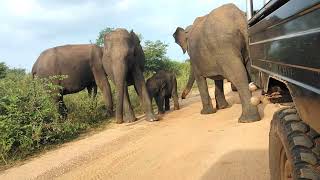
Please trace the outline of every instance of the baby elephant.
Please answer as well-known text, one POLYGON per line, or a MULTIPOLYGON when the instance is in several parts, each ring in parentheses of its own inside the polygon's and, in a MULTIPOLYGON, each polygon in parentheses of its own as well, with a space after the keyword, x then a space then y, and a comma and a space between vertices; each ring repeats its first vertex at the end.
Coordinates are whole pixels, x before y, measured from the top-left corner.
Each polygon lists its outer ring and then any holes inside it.
POLYGON ((169 100, 172 96, 174 103, 174 110, 178 110, 179 108, 178 96, 177 91, 177 82, 176 77, 173 73, 162 70, 160 70, 150 78, 148 79, 146 83, 149 95, 151 99, 155 98, 158 109, 158 114, 162 114, 166 111, 170 110, 170 102, 169 100))

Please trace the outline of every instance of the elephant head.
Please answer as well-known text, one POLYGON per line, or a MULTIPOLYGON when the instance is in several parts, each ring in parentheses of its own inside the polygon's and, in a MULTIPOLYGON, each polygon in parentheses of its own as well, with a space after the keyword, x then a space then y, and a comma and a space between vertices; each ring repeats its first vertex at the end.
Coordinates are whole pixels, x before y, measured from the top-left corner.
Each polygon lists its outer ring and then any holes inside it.
POLYGON ((175 41, 182 49, 184 54, 187 51, 188 47, 187 38, 187 34, 185 30, 183 28, 179 27, 178 27, 173 35, 174 39, 175 37, 175 41))

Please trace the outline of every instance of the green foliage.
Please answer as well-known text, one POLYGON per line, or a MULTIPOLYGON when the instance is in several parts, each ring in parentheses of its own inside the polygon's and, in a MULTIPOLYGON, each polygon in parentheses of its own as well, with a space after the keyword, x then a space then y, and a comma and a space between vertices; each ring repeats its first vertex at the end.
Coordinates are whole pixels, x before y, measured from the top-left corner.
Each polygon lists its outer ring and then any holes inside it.
POLYGON ((178 91, 179 93, 180 94, 186 85, 189 78, 190 70, 190 62, 188 61, 183 62, 185 63, 179 63, 179 70, 177 76, 178 91))
POLYGON ((29 75, 24 75, 20 73, 9 73, 6 77, 0 80, 0 165, 6 164, 14 160, 26 157, 26 156, 46 147, 49 145, 60 143, 76 137, 83 131, 96 125, 104 120, 102 103, 96 100, 103 98, 99 97, 94 100, 89 98, 86 92, 75 94, 70 97, 66 96, 65 100, 69 110, 69 115, 67 119, 62 119, 58 112, 56 104, 52 98, 60 87, 50 83, 55 79, 67 78, 65 76, 57 77, 53 77, 49 79, 34 79, 29 75))
POLYGON ((7 74, 11 74, 22 75, 26 75, 26 70, 21 68, 11 68, 7 70, 7 74))
POLYGON ((105 46, 104 45, 104 36, 105 34, 113 31, 114 29, 115 28, 106 27, 106 28, 100 31, 95 43, 97 45, 101 47, 105 46))
POLYGON ((166 68, 166 64, 169 59, 166 55, 168 44, 165 44, 165 43, 158 40, 156 41, 151 41, 147 40, 149 41, 145 41, 145 45, 143 49, 145 54, 145 70, 151 72, 160 70, 166 68))
POLYGON ((5 77, 7 73, 8 68, 3 61, 2 63, 1 61, 0 66, 0 79, 5 77))
POLYGON ((65 96, 64 100, 66 105, 68 109, 68 119, 73 122, 80 122, 85 126, 90 127, 88 126, 96 124, 105 120, 105 114, 104 116, 105 108, 104 103, 102 100, 102 96, 100 92, 98 94, 96 98, 90 97, 86 91, 83 91, 78 93, 65 96))

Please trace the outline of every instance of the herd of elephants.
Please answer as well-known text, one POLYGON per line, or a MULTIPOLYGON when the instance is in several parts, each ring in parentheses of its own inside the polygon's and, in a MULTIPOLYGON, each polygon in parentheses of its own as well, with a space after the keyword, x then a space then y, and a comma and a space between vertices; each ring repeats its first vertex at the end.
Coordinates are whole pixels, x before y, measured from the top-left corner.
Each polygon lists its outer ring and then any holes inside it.
MULTIPOLYGON (((116 123, 133 122, 136 118, 129 99, 128 86, 133 84, 139 97, 148 121, 155 121, 160 118, 154 114, 152 107, 152 99, 155 99, 160 114, 170 109, 169 97, 173 99, 175 111, 179 109, 176 78, 174 74, 162 69, 146 81, 143 74, 144 69, 145 57, 138 37, 133 31, 129 32, 125 29, 119 28, 104 35, 104 48, 93 44, 73 45, 60 46, 48 49, 42 52, 32 68, 32 74, 41 78, 58 75, 68 75, 64 80, 52 80, 63 88, 58 91, 62 95, 55 97, 60 113, 66 115, 67 109, 63 101, 63 95, 75 93, 87 88, 89 93, 97 94, 97 87, 101 90, 108 114, 113 114, 113 103, 109 79, 115 84, 116 92, 116 123)), ((238 122, 253 122, 261 119, 257 106, 250 104, 251 93, 248 87, 250 79, 250 61, 248 53, 248 42, 247 23, 245 15, 240 9, 233 4, 225 4, 215 9, 205 16, 197 17, 191 26, 184 28, 178 27, 173 35, 175 42, 182 48, 183 53, 187 52, 190 58, 191 68, 188 84, 182 94, 182 99, 187 95, 196 80, 202 101, 201 114, 210 114, 229 106, 224 96, 223 79, 228 79, 237 90, 241 99, 242 113, 238 122), (213 107, 209 93, 206 78, 214 79, 215 85, 215 92, 216 108, 213 107)))

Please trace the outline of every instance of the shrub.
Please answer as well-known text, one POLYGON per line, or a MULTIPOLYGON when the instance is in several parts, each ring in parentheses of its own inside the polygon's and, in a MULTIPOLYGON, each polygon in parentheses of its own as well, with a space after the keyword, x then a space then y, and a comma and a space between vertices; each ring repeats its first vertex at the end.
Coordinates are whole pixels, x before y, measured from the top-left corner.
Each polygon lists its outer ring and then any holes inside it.
POLYGON ((71 111, 67 119, 62 119, 58 113, 57 106, 52 97, 54 90, 61 87, 53 85, 49 80, 33 78, 29 75, 23 75, 19 73, 9 73, 6 77, 0 80, 0 165, 6 164, 10 161, 22 158, 43 148, 49 145, 63 142, 78 136, 77 135, 81 132, 97 122, 101 122, 105 118, 96 110, 97 106, 97 100, 91 100, 83 92, 67 98, 67 102, 71 111))

